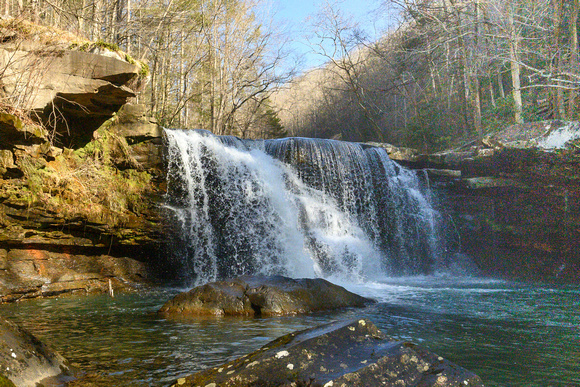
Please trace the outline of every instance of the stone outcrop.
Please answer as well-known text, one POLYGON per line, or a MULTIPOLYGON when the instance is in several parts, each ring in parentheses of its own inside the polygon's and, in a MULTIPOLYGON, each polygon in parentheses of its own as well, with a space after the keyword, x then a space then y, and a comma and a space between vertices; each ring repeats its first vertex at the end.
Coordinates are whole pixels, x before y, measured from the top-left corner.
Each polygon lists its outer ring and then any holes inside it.
POLYGON ((80 294, 97 293, 131 290, 138 284, 147 279, 148 273, 144 263, 126 257, 98 256, 91 256, 48 251, 40 249, 29 248, 27 249, 0 249, 0 302, 12 302, 30 298, 56 296, 65 293, 76 293, 80 294))
POLYGON ((110 283, 119 290, 134 282, 142 282, 148 277, 144 262, 154 262, 163 239, 161 221, 157 205, 162 190, 161 129, 153 119, 147 117, 144 105, 127 104, 143 79, 143 67, 123 53, 95 43, 71 44, 72 38, 63 33, 22 21, 14 21, 27 24, 22 28, 0 28, 0 67, 4 71, 1 83, 4 101, 20 100, 19 109, 3 106, 0 110, 0 301, 12 301, 24 298, 75 292, 107 291, 110 283))
POLYGON ((41 136, 31 135, 37 129, 29 129, 32 123, 24 123, 14 116, 15 127, 25 134, 10 137, 10 141, 3 142, 0 151, 0 301, 11 301, 32 297, 74 292, 108 291, 109 279, 115 289, 126 289, 128 284, 142 282, 149 277, 143 264, 128 258, 136 258, 144 262, 154 261, 162 240, 161 219, 156 207, 163 178, 160 129, 154 120, 146 118, 143 107, 139 105, 127 105, 92 134, 93 140, 80 149, 57 148, 41 136), (110 271, 113 266, 123 269, 110 271))
POLYGON ((13 323, 0 317, 0 386, 34 387, 42 384, 41 381, 48 378, 60 379, 61 383, 72 378, 67 361, 59 354, 53 351, 31 334, 13 323))
POLYGON ((99 42, 79 42, 64 32, 15 19, 11 21, 4 21, 0 30, 0 69, 2 73, 0 84, 0 95, 5 102, 22 111, 27 112, 44 126, 53 128, 52 140, 70 147, 72 143, 80 147, 89 141, 91 133, 105 121, 113 116, 124 104, 137 95, 136 91, 144 82, 147 70, 146 66, 120 51, 116 47, 99 42))
POLYGON ((6 302, 32 297, 74 292, 107 291, 111 279, 113 287, 119 290, 126 288, 128 284, 143 282, 148 276, 144 265, 127 257, 136 258, 145 262, 153 260, 162 240, 159 214, 156 208, 159 185, 163 180, 160 132, 156 123, 137 114, 125 115, 125 110, 143 112, 143 107, 128 105, 93 134, 94 139, 84 147, 77 150, 53 147, 48 141, 40 144, 33 143, 39 138, 34 136, 12 137, 14 142, 4 142, 2 146, 10 148, 0 150, 0 300, 6 302), (145 127, 145 131, 136 129, 145 127))
POLYGON ((226 316, 270 316, 295 314, 349 307, 361 307, 374 301, 357 295, 346 290, 323 279, 295 279, 279 276, 243 276, 236 279, 209 283, 177 295, 160 309, 159 314, 165 317, 174 318, 184 318, 207 315, 226 316))
POLYGON ((362 319, 348 322, 333 323, 283 336, 267 344, 255 352, 222 365, 207 369, 191 376, 177 380, 172 386, 238 386, 338 386, 361 387, 386 385, 391 386, 483 386, 481 379, 473 373, 452 363, 445 359, 414 344, 390 339, 368 320, 362 319))
POLYGON ((408 167, 433 171, 452 171, 453 173, 428 173, 432 186, 441 192, 441 212, 451 215, 460 250, 471 257, 483 274, 503 278, 530 280, 577 282, 580 275, 580 262, 577 255, 580 250, 580 123, 551 121, 513 126, 458 149, 431 155, 418 155, 398 162, 408 167))

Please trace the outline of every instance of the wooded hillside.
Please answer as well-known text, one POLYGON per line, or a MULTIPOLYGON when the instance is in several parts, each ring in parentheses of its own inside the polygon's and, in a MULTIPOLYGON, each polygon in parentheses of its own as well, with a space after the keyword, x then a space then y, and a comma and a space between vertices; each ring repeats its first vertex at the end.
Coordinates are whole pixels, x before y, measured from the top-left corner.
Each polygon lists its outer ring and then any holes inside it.
MULTIPOLYGON (((205 128, 217 134, 231 134, 243 137, 275 137, 285 135, 340 138, 357 141, 384 141, 431 150, 452 145, 514 123, 547 119, 577 120, 580 82, 578 39, 579 0, 384 0, 381 6, 399 17, 397 25, 376 41, 369 41, 353 21, 339 12, 337 6, 324 5, 313 23, 312 48, 327 60, 326 65, 293 79, 281 36, 256 0, 4 0, 0 4, 3 30, 16 20, 28 19, 40 24, 68 31, 114 50, 120 49, 129 54, 129 60, 142 60, 150 67, 150 78, 138 98, 164 127, 205 128)), ((3 94, 1 104, 13 106, 17 97, 3 94)))
POLYGON ((580 67, 578 59, 578 21, 580 5, 578 0, 390 0, 383 4, 399 11, 401 23, 377 42, 368 42, 355 25, 332 7, 327 7, 319 14, 318 27, 319 52, 330 60, 325 67, 303 75, 276 97, 283 125, 294 135, 325 137, 337 136, 349 140, 377 140, 426 149, 443 148, 512 124, 547 119, 578 120, 578 90, 580 86, 580 67))

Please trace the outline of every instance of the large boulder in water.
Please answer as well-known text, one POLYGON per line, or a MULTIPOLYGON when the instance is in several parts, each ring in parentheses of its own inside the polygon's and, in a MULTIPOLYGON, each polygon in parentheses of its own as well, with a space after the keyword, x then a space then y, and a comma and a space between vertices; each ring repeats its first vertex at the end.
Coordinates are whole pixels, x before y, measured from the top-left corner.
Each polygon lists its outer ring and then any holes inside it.
POLYGON ((333 323, 291 334, 276 339, 255 352, 222 365, 205 370, 188 377, 179 379, 173 386, 319 386, 377 386, 381 385, 398 386, 483 386, 481 379, 473 373, 440 357, 414 344, 390 339, 368 320, 360 320, 333 323))
POLYGON ((232 280, 218 281, 196 287, 187 292, 179 294, 165 304, 158 312, 163 316, 172 318, 211 315, 252 316, 266 316, 296 314, 322 310, 326 310, 347 307, 360 307, 374 301, 350 292, 323 279, 293 279, 281 276, 244 276, 232 280))
POLYGON ((0 317, 0 386, 11 386, 10 382, 19 387, 37 386, 44 379, 57 377, 65 379, 70 378, 69 369, 65 360, 62 356, 52 350, 27 331, 19 327, 15 324, 0 317))

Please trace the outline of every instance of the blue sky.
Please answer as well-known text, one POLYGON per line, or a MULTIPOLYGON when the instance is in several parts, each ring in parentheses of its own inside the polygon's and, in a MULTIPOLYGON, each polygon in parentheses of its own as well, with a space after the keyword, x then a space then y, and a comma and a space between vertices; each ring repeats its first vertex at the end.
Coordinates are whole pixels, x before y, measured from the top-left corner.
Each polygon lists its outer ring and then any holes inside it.
MULTIPOLYGON (((325 3, 324 1, 306 0, 271 0, 271 10, 276 24, 289 34, 292 39, 290 46, 296 52, 304 56, 303 70, 320 65, 325 61, 322 57, 312 53, 312 49, 309 45, 307 36, 312 34, 312 20, 325 3)), ((389 22, 383 13, 379 11, 381 0, 366 0, 334 1, 329 2, 340 8, 341 13, 346 17, 352 17, 367 34, 370 38, 380 35, 380 32, 384 31, 389 22)))

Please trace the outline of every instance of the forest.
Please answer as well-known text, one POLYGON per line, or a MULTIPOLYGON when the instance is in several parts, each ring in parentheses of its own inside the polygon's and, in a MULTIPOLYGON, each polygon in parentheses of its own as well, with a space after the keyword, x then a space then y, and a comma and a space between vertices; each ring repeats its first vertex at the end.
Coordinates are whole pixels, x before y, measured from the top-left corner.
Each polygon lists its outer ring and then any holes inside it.
MULTIPOLYGON (((312 21, 312 50, 326 60, 323 66, 300 73, 287 43, 293 38, 277 27, 265 4, 256 0, 4 0, 0 4, 2 27, 17 19, 25 19, 107 45, 147 64, 150 73, 137 102, 146 104, 151 114, 165 127, 206 129, 215 133, 254 138, 297 136, 332 138, 354 141, 379 141, 431 151, 461 144, 510 125, 549 119, 578 120, 580 77, 578 30, 580 0, 384 0, 379 4, 383 12, 377 14, 394 20, 378 39, 369 39, 352 18, 341 12, 337 4, 323 3, 312 21)), ((19 99, 5 93, 0 96, 0 106, 15 105, 19 99)))

